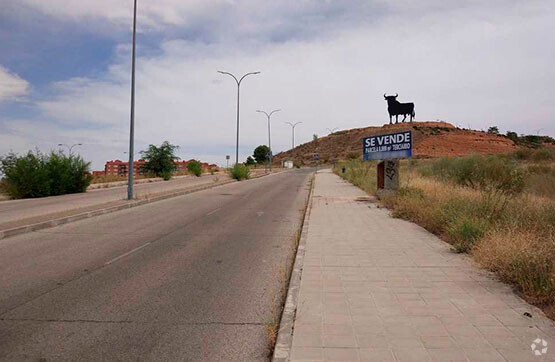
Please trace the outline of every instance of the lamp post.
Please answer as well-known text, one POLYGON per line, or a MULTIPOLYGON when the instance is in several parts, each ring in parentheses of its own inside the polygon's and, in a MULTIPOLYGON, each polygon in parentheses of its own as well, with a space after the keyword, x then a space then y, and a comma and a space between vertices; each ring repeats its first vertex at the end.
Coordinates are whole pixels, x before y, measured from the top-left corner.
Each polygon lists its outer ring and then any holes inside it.
POLYGON ((328 128, 325 129, 328 130, 330 134, 333 134, 336 130, 340 130, 338 129, 340 128, 336 127, 332 129, 328 128))
POLYGON ((67 144, 65 144, 59 143, 58 146, 63 146, 67 147, 69 151, 69 154, 71 157, 72 153, 72 149, 77 146, 82 146, 82 143, 72 144, 71 146, 67 144))
POLYGON ((134 0, 133 20, 132 43, 132 60, 131 83, 131 100, 130 123, 130 138, 129 149, 128 176, 127 199, 132 201, 134 194, 133 188, 134 176, 134 127, 135 105, 135 66, 136 44, 136 28, 137 6, 137 0, 134 0))
POLYGON ((240 85, 243 79, 249 75, 253 75, 260 74, 260 72, 259 71, 255 72, 250 72, 245 74, 238 80, 236 76, 231 73, 222 71, 218 71, 218 73, 219 73, 231 76, 236 82, 237 84, 237 125, 236 146, 236 164, 238 164, 238 157, 239 135, 239 111, 240 101, 239 103, 240 97, 240 85))
POLYGON ((270 119, 273 113, 275 113, 281 111, 280 109, 276 109, 278 110, 274 110, 269 113, 266 112, 261 110, 257 110, 256 112, 262 113, 266 115, 267 116, 268 124, 268 146, 270 151, 268 152, 270 153, 269 158, 269 166, 270 172, 272 169, 272 158, 273 158, 271 146, 270 123, 270 119))
POLYGON ((284 122, 288 124, 292 127, 292 150, 294 147, 294 135, 295 127, 299 124, 303 122, 297 122, 293 124, 294 123, 288 122, 284 122))

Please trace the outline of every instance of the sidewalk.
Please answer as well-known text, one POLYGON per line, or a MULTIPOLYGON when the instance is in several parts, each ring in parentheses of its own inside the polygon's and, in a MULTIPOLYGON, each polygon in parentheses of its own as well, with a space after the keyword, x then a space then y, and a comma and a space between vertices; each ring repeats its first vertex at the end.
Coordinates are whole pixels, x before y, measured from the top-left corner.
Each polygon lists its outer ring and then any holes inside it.
POLYGON ((419 361, 555 361, 555 324, 514 294, 509 286, 497 281, 487 272, 479 269, 468 256, 453 253, 448 245, 415 224, 390 217, 388 211, 377 207, 374 203, 356 200, 367 195, 357 188, 343 181, 328 170, 321 170, 316 175, 308 228, 290 359, 295 361, 308 360, 419 361), (536 358, 530 346, 538 336, 548 342, 548 353, 536 358), (522 316, 526 312, 533 317, 522 316))

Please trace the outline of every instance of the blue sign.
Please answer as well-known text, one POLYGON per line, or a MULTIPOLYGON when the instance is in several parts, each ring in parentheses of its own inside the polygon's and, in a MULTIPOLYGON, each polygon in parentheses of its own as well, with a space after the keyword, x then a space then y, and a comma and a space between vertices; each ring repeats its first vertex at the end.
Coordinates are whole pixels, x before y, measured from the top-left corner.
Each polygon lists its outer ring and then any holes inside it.
POLYGON ((405 158, 412 157, 412 131, 403 131, 396 133, 390 134, 374 135, 363 139, 363 159, 366 161, 405 158))
POLYGON ((313 158, 315 159, 313 160, 319 160, 319 154, 314 154, 313 158))

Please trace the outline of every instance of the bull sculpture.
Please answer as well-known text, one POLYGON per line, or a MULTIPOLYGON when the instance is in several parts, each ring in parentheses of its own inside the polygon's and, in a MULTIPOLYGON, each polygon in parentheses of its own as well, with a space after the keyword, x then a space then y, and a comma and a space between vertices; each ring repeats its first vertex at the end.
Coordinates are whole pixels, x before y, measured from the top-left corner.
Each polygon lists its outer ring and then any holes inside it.
POLYGON ((388 109, 390 120, 390 124, 392 124, 392 116, 396 116, 396 123, 398 123, 398 116, 403 114, 404 118, 402 120, 403 123, 408 115, 410 115, 410 122, 412 122, 415 116, 414 107, 414 103, 401 103, 396 100, 398 93, 394 96, 387 96, 384 92, 384 97, 388 104, 388 109))

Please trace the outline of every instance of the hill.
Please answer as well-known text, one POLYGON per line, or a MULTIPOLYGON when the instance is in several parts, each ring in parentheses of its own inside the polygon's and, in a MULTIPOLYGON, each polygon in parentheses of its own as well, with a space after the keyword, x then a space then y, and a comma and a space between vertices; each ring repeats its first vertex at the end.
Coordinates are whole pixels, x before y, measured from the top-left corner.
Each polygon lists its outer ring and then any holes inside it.
POLYGON ((404 130, 413 130, 413 157, 427 158, 451 156, 461 156, 475 153, 484 154, 496 154, 512 152, 518 148, 514 141, 504 136, 491 134, 480 131, 457 128, 450 123, 438 121, 439 122, 417 122, 386 125, 379 127, 374 126, 340 131, 298 146, 291 150, 280 153, 274 157, 276 163, 293 158, 301 164, 312 164, 314 154, 318 154, 321 162, 331 162, 356 156, 361 158, 362 152, 362 138, 372 135, 389 133, 404 130))

